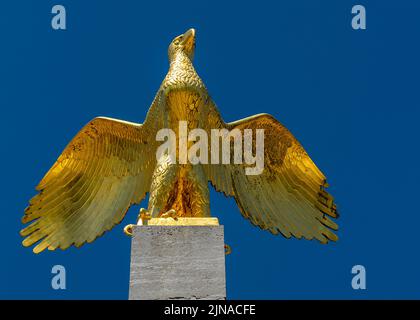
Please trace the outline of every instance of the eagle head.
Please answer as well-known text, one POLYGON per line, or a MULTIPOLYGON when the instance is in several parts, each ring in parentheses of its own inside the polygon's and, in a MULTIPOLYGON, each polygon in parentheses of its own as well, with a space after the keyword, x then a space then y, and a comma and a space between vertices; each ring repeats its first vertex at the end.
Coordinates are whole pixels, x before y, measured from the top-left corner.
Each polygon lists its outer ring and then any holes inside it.
POLYGON ((180 52, 182 52, 186 54, 190 59, 192 61, 194 56, 195 44, 195 29, 191 28, 184 33, 174 38, 169 47, 168 51, 169 59, 172 60, 175 55, 180 52))

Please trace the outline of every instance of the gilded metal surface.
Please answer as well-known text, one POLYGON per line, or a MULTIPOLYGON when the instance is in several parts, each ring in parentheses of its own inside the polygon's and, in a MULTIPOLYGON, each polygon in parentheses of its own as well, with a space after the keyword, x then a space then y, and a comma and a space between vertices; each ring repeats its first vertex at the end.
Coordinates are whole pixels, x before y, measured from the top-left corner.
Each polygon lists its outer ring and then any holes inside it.
POLYGON ((31 224, 20 232, 25 238, 22 245, 28 246, 38 243, 33 250, 37 253, 44 250, 65 249, 72 245, 78 247, 87 242, 91 242, 122 220, 129 207, 140 202, 149 191, 150 197, 147 211, 143 211, 143 218, 158 217, 174 209, 178 217, 210 217, 208 181, 219 191, 234 197, 242 214, 255 225, 276 234, 280 233, 287 237, 318 239, 322 244, 338 238, 332 231, 337 229, 337 225, 327 216, 337 218, 337 213, 333 199, 324 189, 326 185, 325 178, 293 135, 273 117, 267 114, 257 115, 231 123, 224 123, 205 86, 193 67, 193 60, 195 44, 195 31, 191 29, 173 40, 169 47, 170 68, 148 112, 144 123, 140 124, 100 117, 92 120, 72 140, 36 188, 39 192, 30 202, 22 221, 31 224), (159 145, 155 138, 158 129, 170 128, 177 132, 179 119, 187 121, 189 129, 201 128, 209 132, 212 128, 265 129, 264 170, 261 175, 250 176, 244 174, 244 165, 230 164, 209 165, 171 164, 165 156, 156 161, 156 150, 159 145))
POLYGON ((232 250, 230 246, 226 244, 224 245, 225 251, 225 255, 228 255, 232 253, 232 250))
POLYGON ((218 218, 212 217, 207 217, 203 218, 197 217, 181 217, 177 218, 153 218, 148 221, 147 225, 166 226, 218 226, 219 224, 218 218))

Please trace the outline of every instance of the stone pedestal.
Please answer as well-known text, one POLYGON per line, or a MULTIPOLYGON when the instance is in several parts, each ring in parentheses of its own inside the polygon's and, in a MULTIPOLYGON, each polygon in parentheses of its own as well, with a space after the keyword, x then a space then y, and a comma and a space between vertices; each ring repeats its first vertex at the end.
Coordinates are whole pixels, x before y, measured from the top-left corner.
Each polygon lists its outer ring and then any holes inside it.
POLYGON ((223 226, 217 225, 162 225, 158 223, 133 227, 131 255, 129 300, 179 299, 226 299, 224 233, 223 226))

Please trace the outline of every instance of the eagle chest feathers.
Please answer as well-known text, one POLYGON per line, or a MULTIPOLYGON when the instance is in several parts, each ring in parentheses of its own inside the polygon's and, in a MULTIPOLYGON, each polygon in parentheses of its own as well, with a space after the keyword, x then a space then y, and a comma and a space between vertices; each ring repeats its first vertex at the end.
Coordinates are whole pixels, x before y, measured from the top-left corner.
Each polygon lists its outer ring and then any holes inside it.
POLYGON ((191 62, 188 58, 181 54, 171 65, 169 72, 162 85, 161 89, 164 96, 163 102, 167 111, 167 116, 170 122, 169 127, 174 130, 177 130, 178 122, 183 120, 188 122, 188 127, 192 129, 205 124, 203 120, 204 110, 203 110, 208 99, 207 91, 202 81, 196 72, 191 62))
MULTIPOLYGON (((140 209, 140 215, 151 217, 170 216, 206 217, 210 215, 208 183, 226 196, 234 198, 241 214, 253 224, 276 235, 317 240, 323 243, 339 239, 334 232, 339 227, 334 220, 339 216, 334 200, 326 190, 328 186, 325 177, 290 131, 269 114, 260 114, 229 123, 224 122, 193 66, 195 46, 195 30, 191 29, 173 40, 168 49, 170 68, 148 112, 143 124, 102 117, 95 118, 79 131, 35 189, 39 192, 30 201, 22 220, 26 226, 21 231, 24 246, 36 245, 33 250, 36 254, 44 250, 65 249, 73 245, 77 247, 92 241, 121 222, 130 206, 140 203, 149 192, 148 209, 140 209), (156 155, 161 143, 155 139, 160 128, 171 128, 179 138, 179 121, 185 121, 189 129, 201 128, 207 132, 212 129, 242 132, 248 128, 253 132, 264 128, 264 146, 263 150, 264 170, 257 175, 246 175, 246 164, 229 163, 225 164, 180 164, 172 161, 168 154, 156 155)), ((233 150, 230 150, 230 159, 234 158, 233 150)))

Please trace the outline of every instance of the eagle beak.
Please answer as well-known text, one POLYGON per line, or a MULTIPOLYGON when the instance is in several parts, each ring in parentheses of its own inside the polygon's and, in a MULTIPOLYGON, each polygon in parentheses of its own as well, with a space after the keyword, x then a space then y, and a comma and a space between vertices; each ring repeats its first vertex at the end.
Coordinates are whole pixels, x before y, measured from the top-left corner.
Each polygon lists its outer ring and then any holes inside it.
POLYGON ((195 29, 191 28, 183 34, 182 45, 183 45, 188 49, 192 49, 192 48, 195 44, 195 29))

